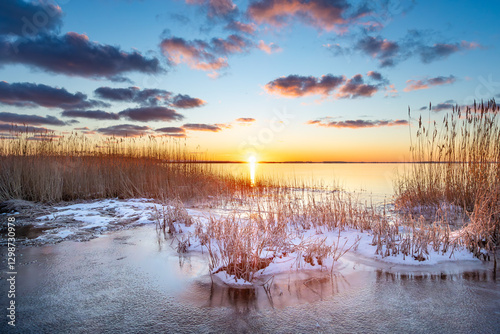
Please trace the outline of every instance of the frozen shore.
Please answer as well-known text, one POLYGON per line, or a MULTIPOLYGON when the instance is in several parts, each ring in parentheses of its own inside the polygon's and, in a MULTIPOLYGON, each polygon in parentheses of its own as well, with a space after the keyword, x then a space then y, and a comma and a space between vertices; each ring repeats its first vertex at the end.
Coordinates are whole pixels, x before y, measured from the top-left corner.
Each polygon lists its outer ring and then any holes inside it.
MULTIPOLYGON (((126 200, 108 199, 48 207, 38 211, 32 207, 29 216, 22 212, 4 212, 2 216, 19 216, 22 224, 38 231, 35 235, 19 242, 25 245, 40 245, 68 240, 79 241, 86 241, 109 232, 150 224, 156 224, 165 206, 153 200, 140 198, 126 200)), ((328 231, 320 227, 298 231, 291 242, 295 245, 306 242, 321 242, 325 244, 336 245, 339 252, 348 251, 346 256, 355 257, 373 265, 399 266, 413 271, 417 267, 421 271, 433 271, 448 264, 480 265, 482 262, 465 249, 456 249, 443 253, 429 249, 425 261, 420 261, 410 256, 398 255, 383 256, 376 253, 376 246, 372 244, 373 234, 369 231, 361 231, 350 228, 339 231, 328 231)), ((275 275, 292 271, 326 270, 331 271, 340 270, 343 265, 341 256, 336 262, 333 258, 306 261, 303 253, 295 251, 283 254, 262 251, 261 258, 271 260, 266 267, 253 274, 256 280, 262 282, 275 275)), ((211 218, 219 218, 229 215, 227 211, 215 209, 211 210, 187 209, 186 212, 194 223, 187 226, 183 223, 174 222, 177 233, 172 242, 188 241, 185 251, 206 253, 206 248, 195 236, 195 229, 205 226, 211 218)), ((240 286, 251 285, 252 283, 227 274, 222 267, 217 267, 212 270, 214 280, 230 285, 240 286)))

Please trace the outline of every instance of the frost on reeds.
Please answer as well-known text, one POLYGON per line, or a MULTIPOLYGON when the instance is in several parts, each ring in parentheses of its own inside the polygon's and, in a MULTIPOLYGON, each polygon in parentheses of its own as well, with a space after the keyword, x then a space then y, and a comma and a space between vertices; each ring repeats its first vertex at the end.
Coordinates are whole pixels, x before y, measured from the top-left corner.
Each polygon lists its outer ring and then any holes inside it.
POLYGON ((307 200, 295 198, 293 191, 286 193, 282 188, 280 197, 256 197, 247 209, 249 213, 245 215, 231 215, 223 217, 210 217, 205 225, 197 229, 195 235, 209 253, 209 267, 212 274, 223 272, 237 280, 241 279, 250 283, 257 277, 266 273, 266 269, 272 264, 285 267, 289 270, 305 267, 322 269, 333 265, 349 250, 357 246, 358 240, 340 240, 340 231, 350 228, 369 229, 369 219, 374 213, 373 208, 368 215, 366 210, 345 194, 346 198, 338 193, 324 194, 319 198, 312 197, 307 200))
POLYGON ((187 213, 180 202, 173 203, 160 212, 161 219, 158 225, 165 238, 177 241, 179 252, 185 252, 191 244, 208 252, 210 274, 227 274, 226 283, 232 279, 236 282, 253 282, 262 275, 282 271, 301 269, 333 269, 336 262, 349 250, 356 250, 363 232, 370 233, 372 237, 373 254, 382 257, 400 256, 419 261, 426 261, 435 253, 452 256, 455 249, 464 247, 460 234, 452 233, 449 224, 445 221, 439 221, 429 224, 422 216, 417 219, 410 216, 392 217, 387 214, 385 206, 381 209, 361 204, 355 197, 344 192, 316 193, 297 197, 295 190, 281 188, 278 196, 262 196, 262 190, 255 190, 261 195, 253 196, 248 192, 239 211, 235 211, 219 216, 211 216, 203 221, 188 219, 187 213), (188 233, 179 234, 181 228, 192 225, 188 233))
POLYGON ((183 204, 179 199, 177 199, 168 201, 166 205, 163 204, 160 211, 155 205, 155 213, 156 231, 159 238, 159 243, 162 236, 166 240, 169 236, 173 236, 177 242, 177 253, 186 253, 190 244, 190 240, 191 234, 188 234, 181 239, 178 238, 176 234, 183 232, 181 226, 189 227, 194 224, 194 220, 188 213, 183 204))
POLYGON ((486 103, 476 104, 463 110, 458 105, 444 117, 441 124, 429 121, 426 125, 419 116, 415 143, 411 147, 412 161, 411 168, 397 180, 396 193, 397 197, 396 204, 397 208, 404 212, 412 212, 417 207, 440 207, 444 203, 450 208, 460 208, 467 218, 457 242, 465 246, 478 257, 488 258, 492 253, 496 261, 496 252, 500 243, 500 126, 498 116, 500 108, 492 99, 486 103))
POLYGON ((156 225, 157 231, 161 231, 164 235, 176 233, 175 223, 184 225, 188 227, 193 224, 193 219, 188 213, 183 204, 179 199, 167 201, 167 206, 162 206, 161 212, 157 207, 155 207, 156 213, 156 225))
POLYGON ((395 220, 389 223, 386 218, 375 222, 372 227, 373 231, 373 236, 372 245, 376 247, 375 254, 385 257, 390 256, 395 256, 402 254, 404 260, 408 257, 418 261, 424 261, 428 259, 431 250, 437 253, 446 254, 449 252, 451 258, 454 248, 460 247, 460 239, 456 237, 450 237, 450 228, 448 222, 436 222, 429 224, 422 216, 416 220, 411 217, 406 217, 403 221, 395 220))

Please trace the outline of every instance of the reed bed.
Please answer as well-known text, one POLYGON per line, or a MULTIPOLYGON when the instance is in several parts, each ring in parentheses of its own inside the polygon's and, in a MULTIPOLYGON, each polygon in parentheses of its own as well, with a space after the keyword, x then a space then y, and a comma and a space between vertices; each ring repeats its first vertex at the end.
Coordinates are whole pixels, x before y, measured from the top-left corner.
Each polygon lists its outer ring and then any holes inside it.
MULTIPOLYGON (((178 140, 167 138, 146 137, 140 138, 120 138, 90 139, 83 134, 73 133, 69 135, 59 136, 49 133, 35 133, 17 130, 0 140, 0 201, 12 199, 21 199, 39 202, 50 202, 117 197, 122 198, 142 197, 162 199, 173 199, 178 198, 184 201, 192 201, 209 198, 231 198, 233 193, 246 193, 253 187, 246 178, 223 173, 215 169, 211 164, 199 163, 200 157, 189 153, 187 147, 178 140)), ((262 189, 261 183, 254 186, 262 189)))
POLYGON ((444 117, 441 124, 429 121, 427 127, 419 116, 415 144, 411 146, 412 162, 411 169, 397 180, 396 193, 397 197, 396 205, 401 211, 411 212, 416 207, 438 207, 445 203, 460 208, 468 218, 467 224, 461 231, 461 242, 477 256, 488 257, 492 253, 496 261, 496 251, 500 243, 500 128, 498 115, 500 108, 494 100, 463 108, 457 106, 444 117))

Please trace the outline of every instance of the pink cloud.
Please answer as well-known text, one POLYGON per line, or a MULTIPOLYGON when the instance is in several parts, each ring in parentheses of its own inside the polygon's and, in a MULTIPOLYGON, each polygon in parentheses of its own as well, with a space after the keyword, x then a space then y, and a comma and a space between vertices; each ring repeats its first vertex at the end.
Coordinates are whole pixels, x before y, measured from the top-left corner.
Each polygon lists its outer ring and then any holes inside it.
POLYGON ((260 40, 257 46, 259 49, 269 54, 275 53, 277 52, 281 52, 282 50, 279 46, 271 42, 272 43, 267 44, 262 40, 260 40))
POLYGON ((286 77, 282 77, 274 80, 265 85, 265 89, 268 93, 284 97, 299 97, 311 95, 320 95, 327 96, 346 80, 343 76, 335 76, 328 74, 329 75, 324 75, 318 78, 311 76, 290 75, 286 77))
POLYGON ((335 121, 315 120, 308 121, 306 124, 313 125, 330 128, 345 128, 356 129, 363 128, 386 127, 408 125, 408 121, 404 120, 376 120, 372 121, 368 120, 363 120, 358 119, 358 120, 335 121))
POLYGON ((222 38, 213 38, 208 42, 201 40, 188 41, 182 38, 175 37, 164 39, 160 45, 163 53, 171 64, 176 65, 183 63, 194 69, 206 71, 211 71, 211 76, 218 76, 218 71, 229 66, 227 60, 227 56, 233 54, 246 52, 254 45, 251 41, 241 36, 233 34, 224 39, 222 38))
POLYGON ((456 81, 456 77, 452 75, 448 76, 449 77, 440 76, 432 78, 427 78, 420 80, 406 80, 407 86, 403 91, 408 92, 416 90, 427 89, 433 86, 437 86, 451 84, 455 82, 456 81))
POLYGON ((241 32, 251 35, 255 33, 256 29, 256 25, 253 23, 245 23, 238 21, 231 21, 230 23, 226 25, 226 29, 234 31, 241 32))
POLYGON ((282 27, 295 20, 299 20, 306 24, 328 31, 336 30, 340 32, 345 31, 345 25, 351 22, 355 19, 367 14, 367 12, 362 10, 356 11, 356 14, 350 16, 346 13, 351 7, 347 2, 341 1, 309 0, 311 1, 289 0, 262 0, 257 2, 252 3, 248 8, 247 14, 256 22, 269 24, 275 27, 282 27))

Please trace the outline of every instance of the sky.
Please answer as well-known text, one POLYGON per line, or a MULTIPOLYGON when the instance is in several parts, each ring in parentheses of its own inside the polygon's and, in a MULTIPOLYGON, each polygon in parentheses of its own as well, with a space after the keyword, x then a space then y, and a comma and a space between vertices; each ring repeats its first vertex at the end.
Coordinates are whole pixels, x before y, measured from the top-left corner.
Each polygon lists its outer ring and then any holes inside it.
POLYGON ((245 161, 254 155, 258 161, 408 161, 410 138, 417 117, 439 121, 454 105, 467 106, 476 101, 500 98, 500 69, 498 65, 500 34, 498 26, 500 1, 294 0, 258 0, 252 1, 218 0, 86 0, 36 1, 4 0, 0 2, 0 135, 7 136, 13 124, 24 125, 35 131, 49 130, 60 136, 74 132, 97 138, 109 136, 123 137, 162 136, 185 143, 189 149, 211 159, 227 161, 245 161))

